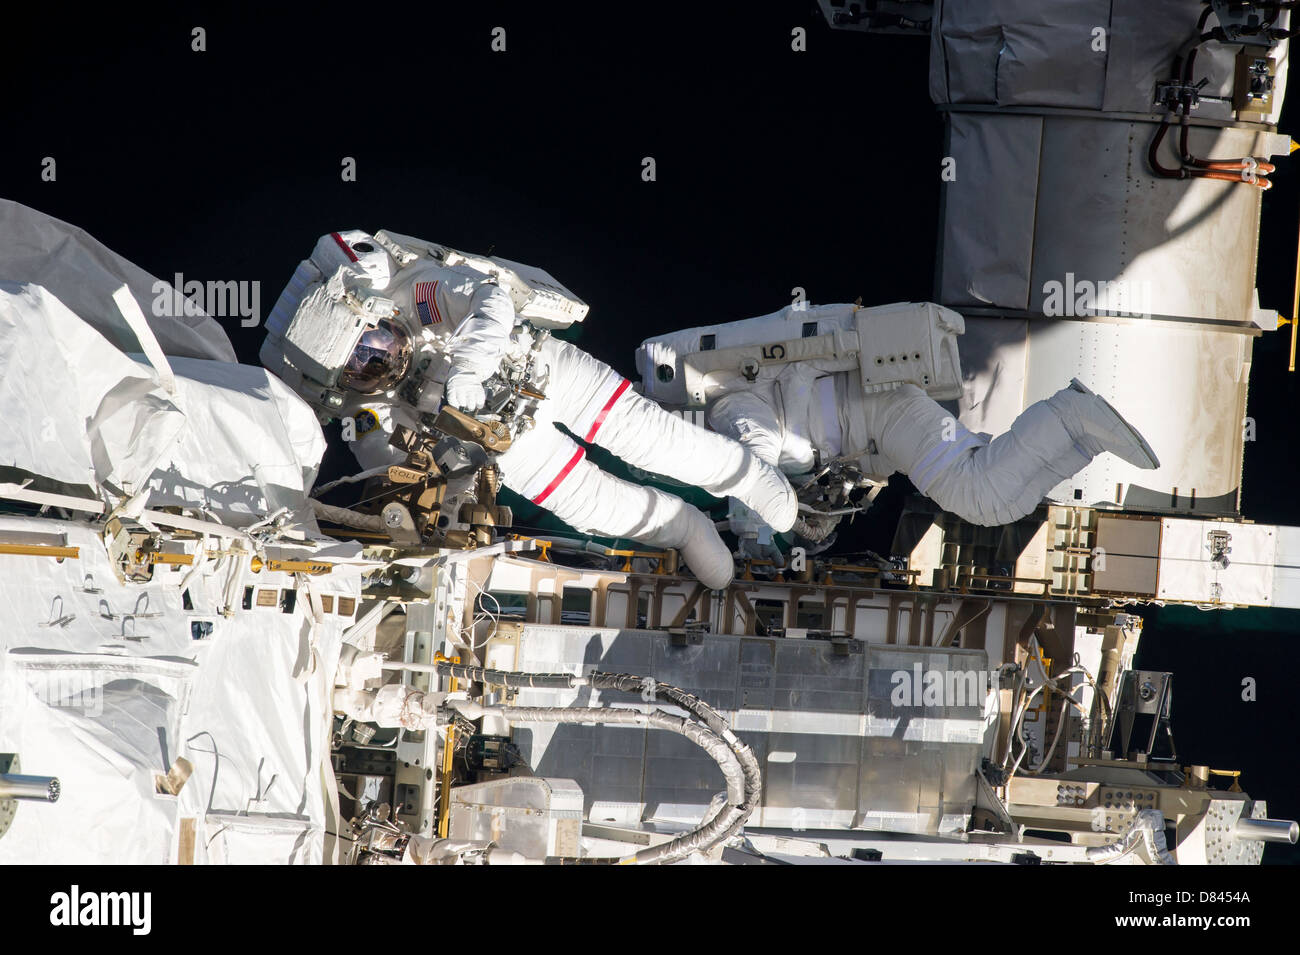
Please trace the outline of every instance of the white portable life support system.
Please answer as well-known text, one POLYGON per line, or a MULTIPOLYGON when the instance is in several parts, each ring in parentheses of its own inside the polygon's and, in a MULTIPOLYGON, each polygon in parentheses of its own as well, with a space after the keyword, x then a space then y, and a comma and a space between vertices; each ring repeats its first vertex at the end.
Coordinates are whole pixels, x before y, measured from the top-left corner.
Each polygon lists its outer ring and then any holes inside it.
POLYGON ((962 315, 933 303, 901 303, 868 308, 853 305, 791 306, 767 316, 670 333, 641 343, 636 358, 646 396, 667 404, 698 408, 724 393, 746 389, 761 378, 775 377, 786 364, 809 362, 821 373, 859 371, 864 393, 880 393, 911 382, 937 400, 955 399, 962 394, 962 378, 956 337, 965 331, 962 315))
POLYGON ((493 256, 478 256, 435 243, 386 231, 380 231, 375 238, 404 266, 412 259, 402 261, 398 254, 431 257, 446 266, 463 266, 482 273, 491 278, 510 295, 517 316, 536 327, 554 330, 566 328, 585 319, 590 307, 547 272, 539 268, 493 256))

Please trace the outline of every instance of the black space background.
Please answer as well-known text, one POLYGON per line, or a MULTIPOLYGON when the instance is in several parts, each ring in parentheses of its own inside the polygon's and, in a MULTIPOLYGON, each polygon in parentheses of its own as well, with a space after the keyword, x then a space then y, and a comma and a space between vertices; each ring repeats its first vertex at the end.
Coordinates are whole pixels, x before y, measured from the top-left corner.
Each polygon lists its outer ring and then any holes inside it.
MULTIPOLYGON (((576 341, 631 376, 633 346, 651 333, 775 311, 802 285, 813 302, 917 300, 932 294, 942 125, 927 95, 927 41, 831 32, 809 4, 435 4, 316 4, 299 11, 269 11, 247 3, 177 4, 152 16, 108 6, 36 4, 6 10, 0 64, 0 193, 76 224, 157 276, 261 281, 263 317, 318 235, 341 228, 389 229, 543 266, 593 307, 576 341), (809 52, 790 52, 790 29, 808 27, 809 52), (490 52, 490 29, 507 28, 508 53, 490 52), (193 26, 207 28, 207 53, 190 52, 193 26), (340 181, 343 156, 357 158, 358 182, 340 181), (57 159, 57 182, 39 180, 44 156, 57 159), (644 156, 656 158, 658 182, 640 180, 644 156)), ((1296 639, 1300 612, 1254 610, 1210 614, 1175 608, 1150 611, 1138 665, 1176 671, 1175 732, 1184 761, 1245 770, 1244 784, 1279 817, 1298 817, 1296 639), (1258 703, 1239 700, 1244 676, 1258 679, 1258 703)), ((1257 340, 1250 407, 1259 438, 1247 451, 1244 514, 1255 521, 1300 524, 1293 448, 1295 377, 1286 373, 1286 332, 1257 340)), ((1265 199, 1259 277, 1261 305, 1289 312, 1298 213, 1296 168, 1284 160, 1265 199)), ((908 486, 898 478, 872 514, 855 525, 850 544, 888 550, 894 513, 908 486)), ((263 331, 227 325, 242 361, 254 363, 263 331)), ((1297 861, 1300 853, 1270 846, 1269 861, 1297 861)))

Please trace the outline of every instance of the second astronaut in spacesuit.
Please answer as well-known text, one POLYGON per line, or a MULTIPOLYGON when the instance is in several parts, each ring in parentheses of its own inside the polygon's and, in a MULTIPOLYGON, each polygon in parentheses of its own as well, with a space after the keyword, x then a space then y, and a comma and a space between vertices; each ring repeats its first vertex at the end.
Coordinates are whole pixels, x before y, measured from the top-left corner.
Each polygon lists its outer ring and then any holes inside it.
POLYGON ((1051 489, 1107 451, 1143 470, 1160 466, 1148 442, 1105 401, 1077 381, 1025 409, 1006 432, 996 437, 970 432, 934 399, 955 399, 963 393, 956 339, 965 329, 961 314, 927 302, 864 308, 853 305, 791 306, 768 316, 673 332, 644 342, 636 355, 647 394, 667 404, 705 406, 710 427, 741 442, 763 460, 791 475, 809 475, 834 462, 850 462, 859 473, 877 484, 898 470, 909 476, 916 488, 946 510, 972 523, 987 526, 1012 523, 1032 512, 1051 489))

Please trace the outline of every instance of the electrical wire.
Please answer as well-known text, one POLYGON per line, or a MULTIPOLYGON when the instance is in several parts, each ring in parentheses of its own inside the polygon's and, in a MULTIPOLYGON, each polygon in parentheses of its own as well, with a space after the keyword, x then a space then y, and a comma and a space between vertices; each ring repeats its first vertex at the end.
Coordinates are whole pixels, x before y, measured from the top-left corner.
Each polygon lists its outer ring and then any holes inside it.
MULTIPOLYGON (((1149 167, 1158 177, 1179 180, 1198 178, 1252 185, 1263 190, 1271 189, 1273 183, 1266 177, 1277 169, 1273 164, 1257 157, 1245 157, 1227 160, 1209 160, 1195 156, 1189 149, 1190 115, 1200 84, 1193 88, 1194 63, 1200 47, 1211 40, 1224 43, 1238 42, 1239 38, 1230 38, 1221 25, 1205 32, 1209 16, 1215 11, 1208 4, 1198 19, 1195 32, 1173 58, 1172 82, 1178 89, 1178 102, 1172 108, 1173 114, 1179 118, 1180 133, 1177 145, 1180 164, 1177 168, 1163 165, 1159 159, 1159 151, 1170 128, 1171 118, 1167 115, 1163 118, 1149 145, 1147 158, 1149 167)), ((1272 37, 1280 34, 1273 29, 1275 17, 1259 27, 1255 33, 1272 37)), ((1279 31, 1288 35, 1290 31, 1279 31)))
POLYGON ((1062 686, 1062 681, 1075 674, 1081 675, 1100 697, 1108 720, 1110 711, 1109 701, 1091 674, 1079 661, 1078 653, 1074 656, 1074 664, 1054 677, 1050 676, 1041 662, 1040 649, 1036 636, 1031 636, 1027 649, 1028 657, 1016 695, 1021 692, 1032 667, 1037 669, 1038 684, 1019 705, 1013 705, 1013 717, 1008 736, 1007 749, 1001 765, 1005 768, 1017 740, 1021 743, 1021 749, 1004 782, 1009 783, 1018 771, 1030 748, 1029 742, 1024 736, 1024 719, 1034 698, 1049 687, 1063 696, 1056 732, 1044 756, 1034 765, 1025 771, 1033 776, 1043 771, 1051 761, 1064 730, 1066 713, 1071 705, 1079 712, 1083 720, 1090 718, 1081 701, 1075 700, 1072 695, 1078 687, 1062 686))
POLYGON ((467 578, 466 583, 478 591, 477 595, 471 598, 471 604, 480 607, 467 625, 458 628, 454 641, 468 646, 471 653, 475 654, 495 636, 499 629, 502 609, 496 597, 484 589, 471 578, 467 578), (476 637, 477 625, 488 620, 492 621, 491 631, 486 635, 480 645, 476 637), (496 613, 482 608, 480 601, 481 597, 488 597, 496 606, 496 613), (467 631, 469 636, 466 640, 467 631))

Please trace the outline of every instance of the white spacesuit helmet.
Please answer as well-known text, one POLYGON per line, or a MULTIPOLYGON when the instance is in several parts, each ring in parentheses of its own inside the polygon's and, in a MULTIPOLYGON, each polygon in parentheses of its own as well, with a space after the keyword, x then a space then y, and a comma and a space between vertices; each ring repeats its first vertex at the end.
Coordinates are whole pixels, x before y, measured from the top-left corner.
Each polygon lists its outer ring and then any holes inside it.
POLYGON ((412 344, 408 334, 396 323, 385 319, 363 332, 352 353, 339 373, 338 384, 363 394, 373 394, 390 390, 404 377, 410 365, 412 344))
POLYGON ((339 266, 348 265, 364 273, 372 289, 381 290, 387 287, 392 275, 392 262, 389 255, 370 233, 360 230, 348 230, 326 234, 319 238, 310 258, 324 276, 335 274, 339 266))

